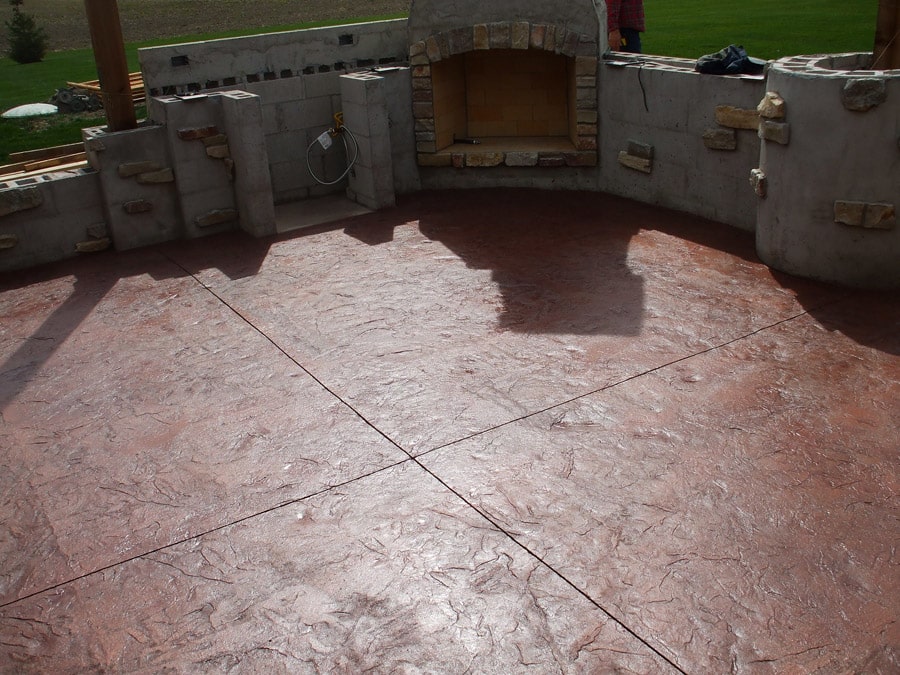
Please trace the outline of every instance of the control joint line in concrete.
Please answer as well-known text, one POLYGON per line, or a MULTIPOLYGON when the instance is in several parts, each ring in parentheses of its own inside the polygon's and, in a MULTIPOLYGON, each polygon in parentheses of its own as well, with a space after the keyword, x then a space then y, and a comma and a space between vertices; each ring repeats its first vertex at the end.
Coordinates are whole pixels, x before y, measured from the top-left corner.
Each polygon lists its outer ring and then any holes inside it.
POLYGON ((414 456, 370 421, 358 410, 351 404, 340 396, 283 348, 278 343, 211 288, 179 263, 171 258, 163 254, 171 263, 177 266, 190 276, 203 288, 255 331, 311 378, 332 396, 356 415, 362 421, 386 440, 409 457, 414 456))
POLYGON ((600 610, 615 623, 680 673, 687 675, 685 671, 624 622, 569 579, 519 540, 485 512, 480 509, 436 474, 419 462, 417 458, 413 458, 413 461, 471 509, 488 522, 511 541, 562 581, 600 610))
POLYGON ((93 575, 107 571, 119 566, 181 545, 191 541, 198 540, 211 534, 307 500, 329 492, 333 490, 369 477, 413 460, 404 459, 366 473, 332 485, 328 485, 309 494, 282 502, 275 505, 247 515, 236 518, 230 521, 203 531, 163 545, 148 551, 142 552, 59 582, 6 602, 0 604, 0 609, 11 606, 22 601, 89 577, 93 575))
POLYGON ((443 449, 544 413, 554 409, 608 390, 612 389, 649 374, 662 370, 671 366, 717 350, 732 344, 736 343, 782 324, 790 322, 808 314, 808 310, 752 331, 748 333, 694 353, 680 357, 596 389, 570 398, 485 429, 451 441, 416 455, 416 457, 421 457, 432 452, 443 449))

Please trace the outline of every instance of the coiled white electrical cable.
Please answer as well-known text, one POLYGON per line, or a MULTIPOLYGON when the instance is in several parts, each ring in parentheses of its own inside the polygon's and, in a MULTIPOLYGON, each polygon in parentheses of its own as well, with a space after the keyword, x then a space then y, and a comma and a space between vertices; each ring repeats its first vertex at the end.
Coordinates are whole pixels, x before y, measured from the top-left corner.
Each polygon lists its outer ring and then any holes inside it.
POLYGON ((353 143, 354 148, 352 158, 348 162, 348 166, 338 178, 331 181, 327 181, 316 175, 311 166, 310 161, 311 150, 315 144, 320 143, 321 136, 313 140, 309 145, 306 152, 306 163, 310 174, 320 185, 335 185, 341 181, 349 175, 359 156, 359 145, 357 140, 348 127, 342 125, 325 133, 333 135, 340 135, 344 146, 346 155, 350 156, 350 150, 348 145, 347 138, 349 136, 353 143))

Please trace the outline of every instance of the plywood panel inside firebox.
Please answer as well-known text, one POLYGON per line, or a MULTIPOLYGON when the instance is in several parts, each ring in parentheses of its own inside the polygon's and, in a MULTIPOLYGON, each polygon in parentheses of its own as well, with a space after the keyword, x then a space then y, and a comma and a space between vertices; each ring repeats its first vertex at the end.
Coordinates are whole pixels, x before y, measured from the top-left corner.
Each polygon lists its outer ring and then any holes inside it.
POLYGON ((492 50, 470 52, 465 55, 466 103, 468 135, 473 137, 488 136, 494 137, 567 136, 569 132, 567 59, 563 56, 539 50, 492 50))

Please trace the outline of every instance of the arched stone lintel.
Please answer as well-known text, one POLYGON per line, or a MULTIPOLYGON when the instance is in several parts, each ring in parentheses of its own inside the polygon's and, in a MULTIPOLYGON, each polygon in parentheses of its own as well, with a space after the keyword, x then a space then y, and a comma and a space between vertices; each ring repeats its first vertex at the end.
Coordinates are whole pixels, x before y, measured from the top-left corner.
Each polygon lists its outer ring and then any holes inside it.
POLYGON ((542 50, 570 57, 596 57, 598 53, 598 43, 587 36, 550 23, 537 23, 511 21, 505 22, 485 23, 438 32, 410 46, 411 65, 424 65, 476 50, 501 49, 542 50))

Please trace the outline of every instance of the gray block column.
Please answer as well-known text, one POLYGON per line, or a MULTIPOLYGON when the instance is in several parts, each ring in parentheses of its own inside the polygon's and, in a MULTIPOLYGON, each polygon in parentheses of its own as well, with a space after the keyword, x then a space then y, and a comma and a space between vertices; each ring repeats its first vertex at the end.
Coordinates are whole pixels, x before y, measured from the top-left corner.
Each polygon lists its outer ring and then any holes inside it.
POLYGON ((349 178, 348 197, 372 210, 395 205, 391 143, 385 79, 376 73, 361 72, 348 74, 341 77, 341 94, 344 122, 356 139, 359 146, 359 153, 349 178))
POLYGON ((256 238, 276 233, 273 190, 264 130, 262 108, 259 96, 241 91, 232 91, 222 93, 224 123, 233 169, 235 200, 239 216, 240 228, 256 238))

